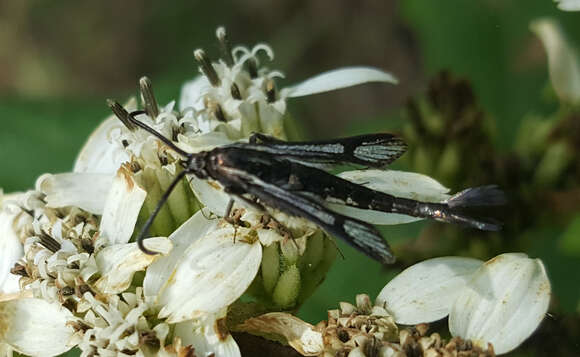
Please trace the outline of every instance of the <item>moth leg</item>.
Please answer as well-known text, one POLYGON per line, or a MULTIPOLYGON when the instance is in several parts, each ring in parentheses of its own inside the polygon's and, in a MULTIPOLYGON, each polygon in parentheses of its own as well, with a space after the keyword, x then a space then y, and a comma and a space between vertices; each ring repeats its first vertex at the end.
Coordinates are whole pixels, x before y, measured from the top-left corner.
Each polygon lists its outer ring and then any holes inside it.
POLYGON ((281 223, 274 217, 270 214, 266 212, 261 218, 261 225, 266 228, 271 229, 275 231, 282 236, 286 240, 291 239, 297 249, 299 248, 294 237, 288 229, 288 228, 281 223))
MULTIPOLYGON (((234 243, 237 235, 237 229, 241 224, 241 216, 243 211, 233 208, 235 201, 234 199, 230 199, 226 207, 224 215, 224 220, 234 226, 234 243)), ((225 192, 236 195, 236 198, 244 202, 248 205, 259 211, 266 212, 266 208, 262 205, 256 201, 248 198, 242 195, 238 195, 230 190, 226 189, 225 192)))
MULTIPOLYGON (((278 233, 286 239, 291 239, 298 250, 298 246, 295 239, 287 228, 281 223, 277 220, 268 212, 267 208, 255 199, 251 199, 241 195, 236 195, 236 198, 240 199, 250 206, 264 213, 261 218, 260 222, 263 227, 275 230, 278 233)), ((230 205, 231 201, 227 204, 231 209, 230 205)), ((239 223, 239 220, 234 222, 239 223)))
POLYGON ((233 241, 235 245, 237 234, 237 229, 239 225, 240 215, 232 209, 235 202, 234 199, 230 199, 226 207, 224 215, 224 220, 230 224, 234 227, 234 234, 233 241))

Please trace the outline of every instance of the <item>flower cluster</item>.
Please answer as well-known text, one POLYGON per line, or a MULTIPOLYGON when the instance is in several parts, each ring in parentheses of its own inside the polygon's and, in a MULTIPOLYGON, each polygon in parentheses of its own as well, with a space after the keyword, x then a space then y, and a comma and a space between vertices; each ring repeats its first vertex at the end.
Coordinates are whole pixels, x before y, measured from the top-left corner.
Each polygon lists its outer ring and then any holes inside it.
MULTIPOLYGON (((194 52, 202 74, 184 86, 178 107, 172 102, 160 108, 147 77, 139 81, 143 109, 138 111, 135 99, 123 105, 109 101, 113 114, 95 130, 77 157, 72 173, 41 175, 34 190, 24 193, 0 196, 0 357, 14 351, 29 355, 57 355, 78 346, 83 356, 102 355, 172 356, 193 355, 240 356, 239 348, 229 331, 233 329, 269 332, 283 336, 291 346, 306 355, 349 353, 357 355, 376 350, 406 353, 406 346, 418 343, 436 349, 475 348, 485 349, 484 341, 493 343, 498 353, 515 347, 512 338, 508 347, 501 345, 501 337, 492 338, 465 321, 475 313, 466 306, 475 299, 469 292, 486 293, 484 282, 494 282, 496 264, 470 261, 458 265, 446 262, 460 272, 446 275, 433 268, 432 285, 418 297, 397 295, 397 278, 372 306, 368 297, 359 295, 356 306, 345 304, 329 314, 329 321, 313 327, 286 313, 277 312, 240 322, 268 311, 294 311, 323 280, 337 253, 328 235, 308 221, 273 210, 263 212, 236 202, 231 210, 227 210, 231 197, 215 182, 189 177, 179 180, 184 170, 179 154, 128 119, 135 117, 185 152, 198 152, 245 139, 254 131, 283 139, 287 137, 287 99, 375 81, 397 83, 391 75, 373 68, 353 67, 327 72, 290 87, 277 90, 274 79, 283 75, 260 66, 261 52, 271 61, 274 53, 267 45, 231 48, 224 29, 216 31, 223 58, 213 63, 202 49, 194 52), (414 324, 448 316, 455 336, 475 340, 471 345, 453 339, 450 345, 423 333, 405 333, 395 323, 414 324), (426 307, 436 299, 432 290, 453 288, 444 306, 432 304, 434 311, 418 317, 406 311, 410 301, 424 301, 426 307), (144 245, 156 255, 145 254, 134 241, 153 213, 155 217, 144 245), (241 321, 233 324, 230 311, 243 309, 241 321), (253 304, 239 302, 244 294, 253 304), (166 204, 158 207, 158 202, 166 197, 166 204), (232 215, 223 219, 225 210, 232 215)), ((357 170, 342 172, 339 177, 392 195, 430 202, 443 202, 449 199, 448 189, 429 177, 412 173, 377 170, 357 170)), ((520 271, 510 286, 500 279, 499 287, 522 288, 522 297, 529 298, 529 291, 538 291, 538 299, 530 302, 534 310, 526 331, 532 333, 545 310, 549 285, 543 278, 541 264, 520 256, 507 259, 522 269, 500 268, 520 271)), ((328 203, 333 210, 375 224, 396 224, 410 222, 418 218, 359 209, 328 203)), ((526 335, 518 333, 518 344, 526 335)), ((511 309, 506 315, 524 310, 511 309)))
MULTIPOLYGON (((220 218, 230 198, 216 184, 192 178, 179 181, 153 223, 145 246, 159 254, 145 255, 132 240, 156 207, 163 194, 182 170, 178 155, 144 130, 138 130, 125 119, 136 109, 136 101, 130 100, 125 106, 109 101, 115 115, 105 120, 93 133, 79 154, 72 173, 44 175, 38 179, 35 190, 20 194, 2 196, 0 216, 0 316, 0 345, 5 355, 13 350, 30 355, 57 355, 77 345, 84 355, 183 355, 194 350, 196 354, 239 355, 239 350, 223 322, 228 309, 245 291, 269 309, 291 309, 299 305, 323 279, 337 253, 326 235, 311 223, 274 212, 267 214, 241 206, 234 208, 236 227, 220 218)), ((326 73, 279 92, 272 81, 282 73, 260 67, 258 53, 265 52, 270 60, 274 56, 268 45, 230 48, 223 29, 217 29, 224 59, 212 63, 201 49, 194 52, 203 74, 184 86, 179 111, 173 102, 159 108, 148 78, 140 80, 143 110, 139 112, 139 120, 161 133, 188 152, 197 152, 243 139, 253 131, 285 138, 286 99, 373 81, 396 82, 390 74, 371 68, 349 68, 326 73)))
POLYGON ((253 333, 277 335, 303 355, 310 356, 434 356, 492 356, 509 352, 518 346, 533 333, 545 316, 550 299, 550 284, 541 261, 528 258, 525 254, 508 253, 498 256, 484 263, 476 259, 455 257, 436 258, 419 263, 405 270, 386 285, 380 293, 373 305, 367 295, 357 295, 356 306, 342 302, 339 310, 329 310, 328 320, 313 326, 291 315, 283 313, 271 313, 249 319, 239 326, 241 330, 253 333), (428 323, 442 319, 448 315, 452 339, 446 343, 437 332, 427 337, 428 323), (417 325, 410 329, 401 327, 405 325, 417 325))

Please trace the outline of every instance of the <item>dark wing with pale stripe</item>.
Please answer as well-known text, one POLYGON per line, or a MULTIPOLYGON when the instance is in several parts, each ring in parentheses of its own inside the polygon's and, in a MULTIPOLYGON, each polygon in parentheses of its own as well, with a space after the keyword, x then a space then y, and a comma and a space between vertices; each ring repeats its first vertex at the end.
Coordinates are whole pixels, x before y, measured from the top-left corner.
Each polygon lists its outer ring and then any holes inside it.
POLYGON ((249 144, 233 144, 237 145, 243 145, 247 148, 266 152, 295 161, 336 164, 343 163, 350 163, 379 168, 388 165, 405 153, 407 145, 400 137, 386 133, 355 136, 325 141, 295 142, 288 142, 280 140, 261 134, 252 134, 249 144))
POLYGON ((336 213, 327 208, 317 200, 300 195, 263 181, 257 177, 244 171, 230 168, 221 168, 226 171, 229 178, 235 178, 239 186, 243 188, 245 193, 251 194, 259 199, 261 203, 291 215, 302 217, 314 223, 329 233, 345 241, 350 245, 383 264, 391 264, 395 262, 395 257, 387 243, 375 227, 365 222, 336 213))

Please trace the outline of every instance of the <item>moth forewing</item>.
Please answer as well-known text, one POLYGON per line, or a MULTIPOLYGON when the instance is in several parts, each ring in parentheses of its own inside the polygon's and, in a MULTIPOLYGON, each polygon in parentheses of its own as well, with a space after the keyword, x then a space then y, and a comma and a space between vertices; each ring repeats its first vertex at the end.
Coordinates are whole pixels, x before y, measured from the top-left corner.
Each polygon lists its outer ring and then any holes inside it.
POLYGON ((331 140, 302 142, 288 142, 280 140, 261 134, 253 134, 250 138, 250 144, 245 144, 246 147, 297 161, 312 162, 335 164, 347 163, 373 167, 383 167, 393 162, 406 152, 407 145, 400 137, 386 133, 355 136, 331 140))

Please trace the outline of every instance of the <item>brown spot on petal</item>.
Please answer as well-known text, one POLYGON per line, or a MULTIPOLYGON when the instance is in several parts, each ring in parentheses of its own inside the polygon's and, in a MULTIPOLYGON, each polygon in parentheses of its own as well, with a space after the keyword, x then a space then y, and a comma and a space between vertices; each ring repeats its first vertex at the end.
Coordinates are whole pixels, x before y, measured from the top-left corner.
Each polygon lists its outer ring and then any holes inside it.
POLYGON ((119 168, 117 172, 117 176, 124 179, 127 184, 129 190, 132 190, 134 187, 134 181, 132 177, 132 172, 131 167, 127 164, 125 163, 119 168))
POLYGON ((214 325, 214 329, 220 341, 224 341, 228 338, 229 334, 226 323, 226 318, 221 318, 216 320, 214 325))

